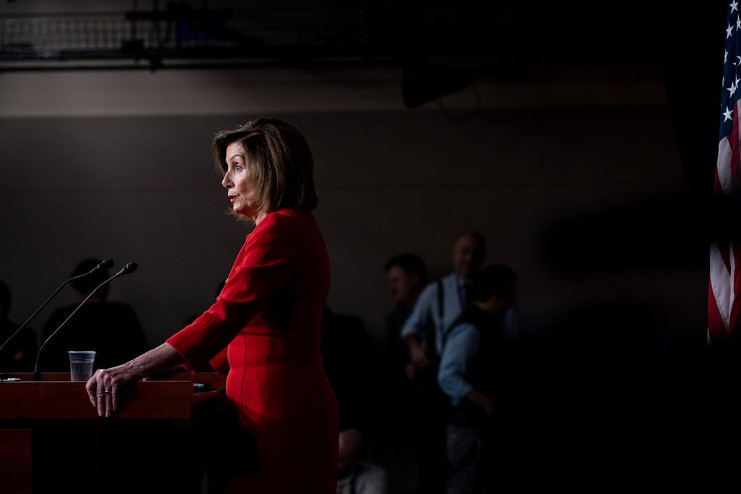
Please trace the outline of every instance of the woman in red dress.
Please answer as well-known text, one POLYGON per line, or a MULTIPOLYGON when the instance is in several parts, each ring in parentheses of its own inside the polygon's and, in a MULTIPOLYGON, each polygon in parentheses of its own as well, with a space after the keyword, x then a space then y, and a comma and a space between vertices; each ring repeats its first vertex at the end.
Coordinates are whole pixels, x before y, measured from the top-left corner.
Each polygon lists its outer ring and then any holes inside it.
POLYGON ((237 411, 240 424, 251 436, 256 453, 256 467, 234 473, 226 480, 226 492, 334 494, 336 485, 338 421, 336 401, 320 358, 320 325, 330 283, 329 261, 324 240, 311 213, 318 202, 313 181, 313 158, 306 140, 295 127, 279 119, 259 118, 236 129, 219 132, 213 140, 214 158, 223 175, 222 184, 228 192, 233 212, 255 224, 236 258, 223 289, 213 305, 189 325, 157 347, 120 366, 98 370, 86 384, 88 395, 101 416, 109 416, 116 410, 122 386, 180 365, 193 372, 209 363, 216 369, 227 369, 226 396, 237 411))

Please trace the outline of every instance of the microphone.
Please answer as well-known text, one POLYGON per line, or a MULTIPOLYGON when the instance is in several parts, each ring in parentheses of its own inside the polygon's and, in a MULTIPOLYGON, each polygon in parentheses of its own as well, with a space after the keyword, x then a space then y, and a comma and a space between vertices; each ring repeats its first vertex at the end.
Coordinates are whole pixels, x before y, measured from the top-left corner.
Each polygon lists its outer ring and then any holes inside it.
POLYGON ((105 259, 88 272, 83 274, 71 277, 64 282, 41 304, 21 326, 17 328, 13 334, 6 339, 0 347, 0 351, 23 329, 32 321, 35 317, 58 293, 62 288, 72 281, 82 278, 90 276, 102 270, 105 270, 113 266, 114 262, 110 259, 105 259))
POLYGON ((41 372, 38 369, 39 361, 42 351, 47 344, 60 330, 75 314, 91 297, 99 289, 116 278, 133 272, 137 269, 138 265, 134 262, 130 262, 124 266, 121 270, 101 283, 91 291, 88 295, 56 329, 50 335, 42 344, 37 353, 34 369, 34 381, 40 381, 41 372))

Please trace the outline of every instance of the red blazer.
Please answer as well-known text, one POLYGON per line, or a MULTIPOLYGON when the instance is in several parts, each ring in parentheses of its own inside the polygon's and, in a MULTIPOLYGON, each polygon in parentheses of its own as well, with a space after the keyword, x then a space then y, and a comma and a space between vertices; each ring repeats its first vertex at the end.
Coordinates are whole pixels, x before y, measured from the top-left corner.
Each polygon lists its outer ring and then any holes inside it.
POLYGON ((312 214, 287 209, 268 214, 248 236, 215 303, 192 323, 167 340, 181 355, 190 371, 201 368, 210 360, 214 368, 220 368, 225 348, 229 367, 226 383, 226 395, 238 410, 241 423, 256 441, 258 470, 233 479, 234 490, 247 488, 259 493, 335 493, 338 435, 337 403, 324 371, 320 354, 320 327, 330 283, 329 259, 324 241, 312 214))

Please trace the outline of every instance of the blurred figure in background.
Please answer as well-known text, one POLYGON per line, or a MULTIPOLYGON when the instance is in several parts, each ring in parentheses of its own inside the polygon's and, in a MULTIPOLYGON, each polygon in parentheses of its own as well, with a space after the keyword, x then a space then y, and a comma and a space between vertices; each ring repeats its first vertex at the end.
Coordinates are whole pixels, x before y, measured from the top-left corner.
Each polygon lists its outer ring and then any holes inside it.
POLYGON ((382 449, 384 453, 382 463, 386 465, 391 489, 397 492, 406 492, 414 485, 417 466, 415 440, 418 422, 416 418, 414 403, 415 391, 414 370, 407 345, 401 338, 401 329, 411 313, 422 290, 427 284, 428 278, 426 263, 419 255, 409 252, 403 252, 390 257, 384 265, 385 280, 393 307, 385 316, 385 336, 384 399, 378 401, 382 407, 382 421, 381 434, 375 438, 384 441, 382 449))
MULTIPOLYGON (((431 366, 435 367, 442 349, 442 336, 454 320, 470 304, 470 287, 474 278, 481 268, 487 255, 485 238, 480 232, 471 230, 464 233, 457 237, 452 247, 451 254, 454 269, 452 273, 426 286, 421 294, 412 312, 402 328, 401 336, 408 345, 412 361, 417 372, 421 373, 431 366)), ((436 383, 436 370, 433 379, 436 383)))
POLYGON ((321 338, 320 351, 326 374, 334 392, 338 407, 340 429, 355 427, 368 431, 376 427, 377 390, 375 385, 376 369, 371 347, 370 336, 362 320, 358 316, 336 313, 325 305, 321 327, 321 338))
POLYGON ((340 430, 339 435, 338 475, 336 494, 389 494, 388 476, 384 467, 366 460, 367 445, 365 436, 361 430, 354 428, 340 430))
MULTIPOLYGON (((473 288, 473 303, 456 318, 444 337, 444 346, 438 377, 441 388, 450 398, 452 409, 448 420, 446 446, 450 469, 447 486, 447 494, 470 494, 493 493, 497 476, 504 478, 507 473, 500 470, 503 463, 496 460, 496 448, 505 449, 497 439, 498 413, 502 391, 506 379, 513 379, 506 370, 507 354, 505 347, 508 338, 505 332, 505 314, 515 301, 517 276, 512 269, 502 263, 485 267, 476 277, 473 288)), ((501 451, 504 456, 512 451, 501 451)))
MULTIPOLYGON (((68 350, 96 350, 95 368, 104 368, 124 363, 148 349, 144 332, 137 315, 131 306, 125 303, 108 301, 109 289, 110 284, 106 284, 95 292, 91 297, 48 343, 41 353, 39 359, 39 368, 46 371, 69 372, 68 350)), ((49 338, 84 299, 98 286, 110 277, 109 270, 101 270, 92 275, 72 281, 70 285, 78 294, 78 302, 56 309, 51 315, 44 327, 42 342, 49 338)), ((100 263, 100 259, 88 258, 79 262, 70 276, 76 276, 87 273, 100 263)))
POLYGON ((458 236, 453 244, 451 253, 454 269, 452 273, 427 285, 419 296, 412 312, 402 328, 401 337, 408 346, 411 360, 408 375, 415 382, 413 404, 416 423, 416 445, 418 465, 419 494, 440 494, 445 492, 448 465, 445 449, 445 434, 450 406, 449 398, 440 390, 437 379, 438 362, 442 351, 444 333, 463 310, 468 306, 472 292, 470 287, 486 256, 486 244, 484 236, 479 231, 469 230, 458 236))
POLYGON ((393 256, 385 263, 385 272, 388 289, 394 306, 385 318, 387 352, 390 369, 391 385, 395 387, 394 391, 405 391, 412 376, 411 361, 408 348, 401 338, 401 331, 404 324, 411 313, 422 290, 427 284, 427 271, 425 263, 421 257, 413 253, 404 253, 393 256))
MULTIPOLYGON (((31 329, 26 327, 13 337, 0 351, 0 372, 33 372, 37 348, 36 333, 31 329)), ((0 280, 0 347, 17 331, 18 326, 9 319, 12 300, 12 293, 8 285, 0 280)))

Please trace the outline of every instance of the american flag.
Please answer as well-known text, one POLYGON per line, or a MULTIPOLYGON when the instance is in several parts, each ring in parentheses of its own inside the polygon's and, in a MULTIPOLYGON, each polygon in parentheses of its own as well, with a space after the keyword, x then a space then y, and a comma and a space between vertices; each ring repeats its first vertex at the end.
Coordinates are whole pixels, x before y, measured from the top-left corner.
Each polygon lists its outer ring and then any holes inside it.
MULTIPOLYGON (((714 194, 717 198, 738 194, 741 189, 741 159, 739 137, 739 99, 741 95, 741 33, 741 17, 739 17, 739 1, 731 0, 728 7, 727 16, 719 142, 714 184, 714 194)), ((741 245, 730 238, 726 240, 716 239, 710 244, 710 262, 708 308, 708 328, 707 339, 709 345, 739 336, 741 320, 741 245)))

